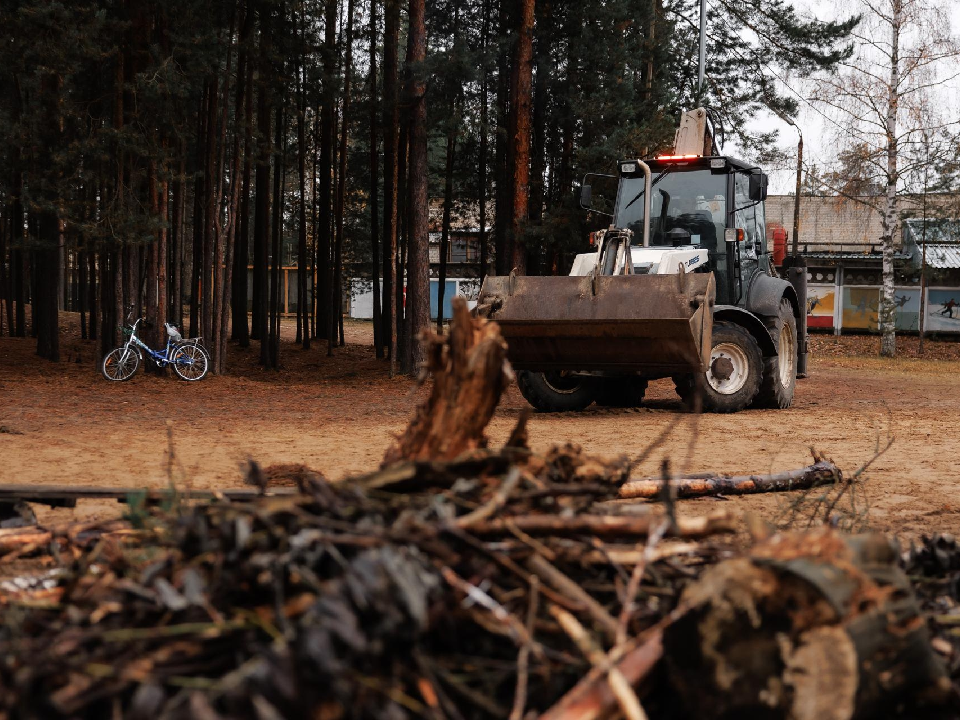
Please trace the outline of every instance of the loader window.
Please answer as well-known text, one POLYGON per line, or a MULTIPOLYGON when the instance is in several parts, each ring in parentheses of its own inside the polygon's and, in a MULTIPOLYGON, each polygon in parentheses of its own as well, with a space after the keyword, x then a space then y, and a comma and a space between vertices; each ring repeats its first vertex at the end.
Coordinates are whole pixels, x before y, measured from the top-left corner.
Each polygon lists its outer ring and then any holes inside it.
MULTIPOLYGON (((668 231, 679 227, 690 232, 692 244, 716 247, 717 241, 722 241, 726 217, 726 173, 713 173, 707 169, 683 170, 678 169, 659 176, 655 172, 651 201, 650 245, 669 245, 668 231)), ((634 230, 636 243, 643 235, 643 177, 623 176, 618 195, 615 226, 634 230)))
POLYGON ((764 209, 764 203, 754 203, 749 197, 749 174, 736 174, 735 183, 736 200, 735 209, 735 226, 744 229, 745 233, 746 248, 748 252, 753 252, 758 242, 765 246, 766 240, 764 209))

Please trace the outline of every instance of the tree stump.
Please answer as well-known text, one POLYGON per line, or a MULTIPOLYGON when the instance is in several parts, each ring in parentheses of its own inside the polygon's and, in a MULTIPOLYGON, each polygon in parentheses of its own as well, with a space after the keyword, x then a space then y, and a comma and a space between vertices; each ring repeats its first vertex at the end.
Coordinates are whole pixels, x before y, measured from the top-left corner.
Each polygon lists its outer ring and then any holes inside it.
POLYGON ((486 447, 487 439, 484 431, 498 404, 502 393, 513 379, 513 374, 506 360, 506 345, 496 323, 471 316, 463 298, 457 296, 453 301, 453 315, 449 333, 443 337, 427 330, 421 339, 425 347, 426 369, 433 377, 433 386, 427 401, 418 407, 414 418, 385 454, 383 466, 402 460, 452 460, 466 451, 486 447))

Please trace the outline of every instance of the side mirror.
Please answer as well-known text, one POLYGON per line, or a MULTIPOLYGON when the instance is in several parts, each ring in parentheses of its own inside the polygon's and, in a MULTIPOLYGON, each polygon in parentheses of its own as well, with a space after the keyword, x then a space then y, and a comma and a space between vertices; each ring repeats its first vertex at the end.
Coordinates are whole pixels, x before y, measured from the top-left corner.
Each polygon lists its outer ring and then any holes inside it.
POLYGON ((592 186, 588 184, 581 185, 580 198, 580 202, 581 208, 588 210, 592 207, 592 186))
POLYGON ((758 173, 749 175, 749 200, 756 202, 765 200, 767 196, 768 176, 763 173, 758 173))

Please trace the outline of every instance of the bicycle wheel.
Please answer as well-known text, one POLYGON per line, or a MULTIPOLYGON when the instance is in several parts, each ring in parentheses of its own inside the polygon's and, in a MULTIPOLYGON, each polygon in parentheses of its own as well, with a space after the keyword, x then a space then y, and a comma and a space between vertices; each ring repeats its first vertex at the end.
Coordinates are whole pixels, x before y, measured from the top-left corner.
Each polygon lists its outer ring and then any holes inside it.
POLYGON ((185 344, 178 347, 174 352, 172 362, 173 368, 179 377, 187 381, 199 381, 205 377, 209 368, 209 359, 203 348, 194 344, 185 344))
POLYGON ((139 355, 135 350, 120 347, 113 350, 104 357, 101 363, 101 372, 105 379, 112 381, 126 381, 133 377, 139 367, 140 359, 139 355))

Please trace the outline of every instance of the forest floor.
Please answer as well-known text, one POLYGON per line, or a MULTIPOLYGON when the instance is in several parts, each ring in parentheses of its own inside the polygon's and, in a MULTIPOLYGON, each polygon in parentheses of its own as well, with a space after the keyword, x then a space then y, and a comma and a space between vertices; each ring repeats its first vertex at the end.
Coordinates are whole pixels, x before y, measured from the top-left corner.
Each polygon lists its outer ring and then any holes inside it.
MULTIPOLYGON (((62 315, 62 361, 55 365, 34 356, 35 340, 0 337, 0 483, 164 487, 168 484, 167 433, 170 420, 176 460, 173 476, 180 486, 198 489, 242 486, 242 468, 249 457, 265 466, 301 463, 335 479, 375 469, 389 444, 404 427, 427 390, 405 377, 389 378, 387 364, 373 358, 371 324, 346 322, 347 345, 328 358, 324 341, 305 352, 293 344, 294 323, 284 321, 281 371, 264 371, 258 367, 258 342, 246 350, 230 346, 229 375, 192 383, 141 372, 129 383, 107 383, 96 370, 95 343, 79 339, 77 315, 62 315)), ((810 463, 811 448, 836 461, 849 476, 893 436, 893 445, 864 473, 869 526, 908 539, 934 532, 960 532, 960 343, 927 341, 924 358, 917 358, 917 338, 900 338, 901 357, 891 361, 877 358, 878 338, 812 336, 810 377, 798 383, 794 406, 786 411, 751 410, 732 415, 683 415, 662 443, 635 472, 657 476, 662 459, 670 458, 674 471, 756 473, 796 468, 810 463)), ((644 408, 625 410, 593 408, 579 414, 533 414, 528 427, 532 449, 543 452, 555 443, 575 442, 598 456, 639 455, 682 411, 669 381, 652 382, 644 408)), ((488 430, 494 446, 505 440, 526 403, 515 387, 509 388, 488 430)), ((36 509, 42 519, 88 519, 117 514, 122 508, 112 501, 88 501, 72 509, 36 509)), ((793 493, 732 499, 724 505, 772 519, 789 506, 793 493)), ((714 507, 720 499, 684 501, 695 513, 714 507)))

